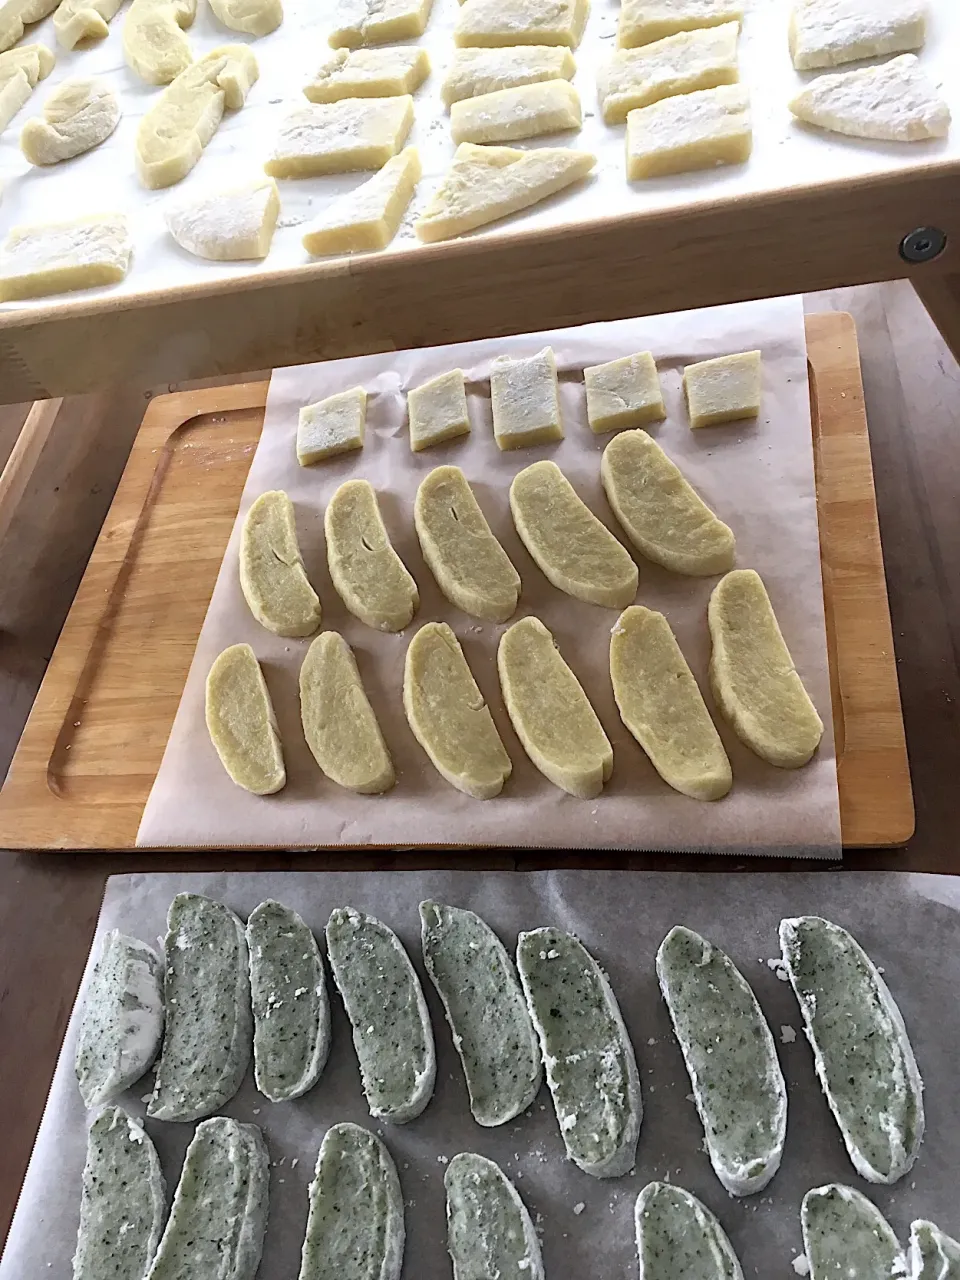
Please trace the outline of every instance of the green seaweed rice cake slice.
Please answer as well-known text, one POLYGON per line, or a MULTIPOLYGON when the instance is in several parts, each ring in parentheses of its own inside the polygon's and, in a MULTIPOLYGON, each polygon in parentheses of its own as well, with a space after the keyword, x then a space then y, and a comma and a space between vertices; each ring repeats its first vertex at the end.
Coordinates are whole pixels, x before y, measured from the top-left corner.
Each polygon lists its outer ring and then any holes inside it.
POLYGON ((810 1280, 893 1280, 906 1274, 906 1260, 893 1230, 873 1203, 855 1189, 839 1184, 829 1184, 809 1191, 804 1197, 801 1208, 801 1223, 805 1253, 810 1267, 810 1280))
POLYGON ((643 1188, 636 1201, 635 1222, 639 1267, 639 1280, 743 1280, 742 1268, 726 1234, 713 1213, 698 1199, 682 1187, 655 1181, 643 1188))
POLYGON ((912 1280, 960 1280, 960 1242, 947 1235, 931 1221, 919 1219, 911 1223, 909 1250, 909 1274, 912 1280))
POLYGON ((452 1260, 454 1280, 543 1280, 544 1274, 538 1238, 528 1211, 512 1182, 493 1161, 475 1153, 460 1153, 450 1161, 444 1179, 447 1202, 448 1249, 452 1260))

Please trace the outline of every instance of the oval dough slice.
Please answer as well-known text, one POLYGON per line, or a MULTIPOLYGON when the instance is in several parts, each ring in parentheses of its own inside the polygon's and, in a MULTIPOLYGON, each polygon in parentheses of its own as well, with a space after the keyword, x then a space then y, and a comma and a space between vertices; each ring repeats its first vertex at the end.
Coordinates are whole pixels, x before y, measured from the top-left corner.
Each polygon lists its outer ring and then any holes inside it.
POLYGON ((353 653, 346 641, 336 632, 323 632, 311 645, 301 667, 300 678, 301 717, 306 741, 321 771, 337 784, 360 794, 381 794, 395 784, 394 767, 375 715, 364 690, 353 653))
POLYGON ((21 131, 20 144, 22 152, 30 163, 40 166, 51 165, 77 156, 100 144, 113 133, 122 115, 117 98, 106 84, 93 79, 75 79, 62 82, 44 103, 43 116, 28 120, 21 131))
POLYGON ((934 1223, 924 1220, 916 1220, 911 1223, 909 1250, 909 1275, 912 1280, 960 1280, 960 1242, 943 1233, 934 1223))
POLYGON ((405 656, 403 705, 411 730, 441 776, 457 789, 481 801, 498 795, 513 768, 491 715, 453 631, 446 624, 431 622, 422 627, 413 638, 405 656))
POLYGON ((922 1084, 914 1054, 898 1006, 873 962, 849 933, 836 924, 814 915, 781 920, 779 932, 783 959, 802 1014, 806 1035, 812 1047, 817 1075, 857 1173, 870 1182, 891 1184, 903 1177, 916 1161, 924 1129, 922 1084))
POLYGON ((142 1280, 156 1251, 165 1212, 165 1185, 157 1153, 142 1124, 117 1107, 108 1107, 97 1116, 88 1132, 86 1161, 83 1170, 80 1220, 72 1272, 74 1280, 142 1280))
POLYGON ((823 724, 795 668, 761 578, 754 570, 734 570, 723 578, 712 591, 708 607, 708 621, 712 644, 710 667, 711 688, 719 708, 742 741, 761 758, 780 768, 797 768, 806 764, 816 751, 823 734, 823 724))
POLYGON ((259 37, 268 34, 277 28, 283 20, 283 10, 281 0, 210 0, 210 7, 217 19, 229 29, 259 37))
POLYGON ((495 1277, 499 1280, 543 1280, 544 1273, 538 1237, 528 1211, 512 1182, 493 1161, 474 1153, 459 1153, 450 1163, 445 1174, 448 1249, 452 1262, 454 1280, 478 1280, 482 1277, 495 1277))
POLYGON ((600 1178, 623 1176, 633 1168, 643 1111, 639 1077, 633 1048, 608 977, 577 938, 559 929, 550 927, 520 934, 517 952, 518 971, 535 1029, 540 1040, 547 1080, 568 1157, 584 1172, 600 1178))
POLYGON ((323 961, 312 931, 295 911, 269 899, 256 907, 246 922, 254 1032, 253 1046, 256 1084, 261 1093, 275 1103, 302 1096, 315 1085, 324 1068, 330 1048, 330 1016, 323 961))
POLYGON ((474 1120, 484 1127, 499 1126, 516 1117, 531 1104, 540 1088, 542 1073, 539 1046, 514 965, 501 942, 489 925, 473 912, 429 900, 420 903, 424 965, 442 1001, 455 1046, 462 1064, 474 1120))
POLYGON ((680 793, 698 800, 717 800, 728 794, 732 784, 732 771, 726 752, 697 684, 664 615, 641 606, 630 606, 620 617, 610 636, 610 673, 614 695, 622 719, 664 781, 680 793))
POLYGON ((425 559, 445 597, 464 612, 489 621, 504 622, 515 612, 521 584, 519 575, 487 523, 463 472, 455 466, 442 466, 431 471, 419 486, 414 509, 415 526, 425 559))
POLYGON ((191 1121, 213 1113, 232 1099, 242 1083, 250 1059, 252 1026, 246 933, 242 922, 223 904, 199 895, 181 892, 171 902, 164 941, 166 1022, 154 1093, 147 1106, 147 1115, 162 1120, 191 1121))
POLYGON ((382 1141, 363 1127, 349 1123, 332 1125, 323 1138, 309 1195, 309 1213, 301 1257, 300 1280, 400 1280, 405 1240, 404 1205, 396 1165, 382 1141))
POLYGON ((751 1195, 766 1186, 780 1167, 786 1134, 787 1094, 773 1039, 752 989, 726 954, 699 934, 678 925, 669 932, 658 950, 656 964, 660 986, 691 1082, 694 1099, 705 1133, 707 1151, 716 1174, 726 1190, 736 1196, 751 1195))
POLYGON ((240 644, 225 649, 214 662, 207 677, 205 699, 205 718, 211 740, 227 773, 236 784, 257 795, 274 794, 285 785, 286 777, 279 736, 271 699, 257 659, 250 645, 240 644))
POLYGON ((242 591, 252 614, 261 625, 275 634, 286 637, 305 637, 316 631, 321 621, 320 602, 307 577, 297 539, 293 504, 285 492, 276 490, 263 493, 253 502, 244 519, 241 534, 239 573, 242 591))
POLYGON ((192 50, 183 29, 191 27, 196 17, 197 0, 134 0, 123 23, 122 40, 125 60, 130 68, 145 82, 152 85, 167 85, 193 62, 192 50))
POLYGON ((517 531, 530 554, 550 582, 559 589, 585 602, 621 609, 634 600, 638 585, 638 569, 628 552, 582 501, 555 463, 544 460, 524 469, 514 479, 510 488, 510 505, 517 531))
POLYGON ((805 1254, 809 1264, 809 1280, 835 1280, 839 1276, 863 1277, 870 1280, 893 1280, 906 1274, 906 1260, 893 1230, 878 1209, 860 1192, 841 1184, 829 1184, 808 1191, 801 1202, 801 1222, 805 1254))
POLYGON ((680 471, 648 433, 642 430, 632 430, 616 436, 604 450, 601 463, 601 478, 609 503, 628 538, 645 557, 674 572, 696 576, 707 576, 732 569, 735 556, 735 538, 730 528, 715 516, 684 478, 680 471))
POLYGON ((639 1258, 639 1280, 743 1280, 743 1272, 727 1236, 714 1214, 692 1194, 679 1186, 661 1182, 653 1182, 644 1187, 637 1199, 635 1210, 636 1239, 639 1258))
POLYGON ((436 1071, 435 1049, 431 1023, 419 979, 400 940, 382 921, 348 907, 333 910, 326 928, 328 958, 350 1022, 365 1095, 372 1116, 395 1124, 406 1123, 421 1114, 433 1094, 436 1071))
POLYGON ((502 636, 498 647, 497 664, 504 701, 514 728, 530 759, 549 781, 571 795, 587 800, 600 794, 613 769, 613 749, 579 681, 560 654, 551 632, 536 617, 528 616, 510 627, 502 636))
POLYGON ((381 631, 398 632, 408 625, 420 603, 416 584, 393 547, 383 522, 374 488, 367 480, 350 480, 339 487, 328 504, 324 519, 328 564, 333 584, 347 608, 364 623, 381 631))
POLYGON ((101 954, 95 966, 84 1004, 76 1051, 75 1068, 81 1095, 86 1106, 92 1108, 111 1102, 143 1076, 155 1059, 160 1047, 164 1021, 163 978, 159 957, 150 946, 112 929, 105 937, 101 954))
POLYGON ((203 259, 225 261, 263 259, 269 252, 280 210, 279 196, 276 181, 265 178, 236 187, 214 191, 176 206, 165 213, 165 221, 172 238, 186 251, 203 259))

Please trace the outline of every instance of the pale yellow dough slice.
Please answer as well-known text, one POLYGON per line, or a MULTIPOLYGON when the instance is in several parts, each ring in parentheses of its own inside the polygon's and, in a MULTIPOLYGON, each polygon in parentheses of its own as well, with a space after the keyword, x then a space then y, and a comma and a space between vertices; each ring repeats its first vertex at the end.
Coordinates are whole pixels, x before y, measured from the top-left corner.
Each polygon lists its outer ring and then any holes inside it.
POLYGON ((752 151, 752 126, 748 93, 740 85, 722 85, 715 88, 668 98, 628 113, 626 147, 627 175, 630 180, 646 179, 747 161, 752 151))
POLYGON ((951 120, 950 109, 920 65, 915 55, 905 54, 884 64, 819 77, 788 103, 791 112, 799 120, 826 130, 850 136, 891 142, 912 142, 948 136, 951 120))
POLYGON ((560 654, 551 632, 535 617, 529 616, 512 625, 502 636, 498 648, 497 664, 504 702, 514 728, 531 761, 555 786, 580 799, 597 797, 613 771, 613 749, 579 681, 560 654))
POLYGON ((718 26, 680 33, 641 47, 616 50, 600 67, 597 78, 599 98, 604 121, 608 124, 623 123, 629 112, 668 97, 735 83, 739 80, 737 53, 739 25, 736 21, 718 26))
POLYGON ((441 97, 448 109, 456 102, 505 89, 556 79, 572 80, 576 70, 576 63, 569 49, 563 46, 535 45, 522 45, 508 48, 463 48, 456 51, 441 88, 441 97))
POLYGON ((617 435, 605 449, 601 462, 601 480, 610 505, 628 538, 645 557, 674 572, 695 576, 705 576, 725 572, 733 567, 735 555, 735 538, 730 528, 716 517, 657 443, 644 430, 634 430, 617 435))
POLYGON ((389 159, 380 171, 353 191, 331 202, 307 228, 302 238, 303 247, 313 256, 378 250, 387 246, 395 235, 421 175, 420 159, 416 147, 407 147, 400 154, 389 159))
POLYGON ((328 42, 332 48, 357 48, 363 45, 375 45, 416 38, 423 35, 431 12, 433 0, 341 0, 334 14, 334 27, 328 42))
POLYGON ((408 625, 420 603, 416 584, 393 547, 382 519, 375 490, 367 480, 355 479, 346 482, 337 489, 326 509, 324 523, 329 571, 335 588, 349 611, 369 626, 385 632, 398 632, 408 625))
POLYGON ((303 92, 313 103, 327 103, 347 98, 403 96, 413 94, 427 78, 431 67, 426 50, 415 46, 362 48, 354 50, 338 49, 323 63, 303 92))
POLYGON ((647 423, 661 421, 667 416, 654 357, 649 351, 623 357, 601 365, 584 368, 588 422, 596 434, 640 426, 647 423))
POLYGON ((56 8, 57 0, 4 0, 0 5, 0 51, 8 50, 18 42, 24 34, 25 28, 44 19, 56 8))
POLYGON ((443 623, 431 622, 422 627, 412 639, 405 660, 403 698, 405 712, 412 731, 438 772, 457 789, 477 799, 488 799, 498 795, 512 771, 511 762, 458 641, 450 627, 443 623))
POLYGON ((424 558, 445 597, 454 605, 470 615, 494 622, 504 622, 515 612, 521 585, 520 577, 506 553, 491 531, 463 472, 455 466, 442 466, 431 471, 420 484, 415 501, 414 521, 424 558))
POLYGON ((209 0, 211 9, 217 19, 225 26, 231 30, 261 37, 275 30, 282 23, 283 11, 281 0, 209 0))
POLYGON ((187 251, 203 259, 223 261, 262 259, 268 255, 280 211, 279 195, 275 180, 265 177, 234 188, 212 191, 179 204, 165 213, 165 222, 174 240, 187 251))
POLYGON ((136 142, 136 169, 142 185, 150 189, 162 188, 179 182, 193 169, 218 127, 226 107, 236 112, 243 106, 249 91, 259 75, 256 59, 245 44, 220 46, 181 72, 144 116, 138 128, 136 142))
POLYGON ((469 433, 471 428, 468 412, 463 371, 455 368, 409 391, 407 399, 411 451, 417 452, 469 433))
POLYGON ((261 625, 277 635, 288 637, 305 637, 316 631, 321 621, 320 601, 307 577, 298 543, 293 505, 286 492, 275 490, 262 493, 249 508, 242 525, 239 568, 241 588, 252 614, 261 625))
POLYGON ((34 165, 52 165, 79 155, 102 143, 113 132, 120 120, 120 106, 114 93, 104 82, 91 79, 75 79, 63 82, 45 101, 42 116, 28 120, 21 131, 20 146, 25 157, 34 165))
POLYGON ((641 606, 631 606, 621 615, 611 633, 610 670, 613 691, 623 723, 638 742, 663 780, 673 789, 696 800, 712 801, 726 796, 732 785, 732 772, 724 747, 696 682, 664 615, 641 606))
POLYGON ((109 23, 119 10, 123 0, 61 0, 54 14, 53 22, 58 44, 68 50, 75 48, 80 42, 103 39, 109 34, 109 23))
POLYGON ((12 228, 0 249, 0 301, 17 300, 106 285, 122 281, 128 272, 132 251, 132 245, 126 220, 121 214, 94 216, 55 223, 24 225, 12 228))
POLYGON ((465 143, 458 147, 451 167, 414 227, 417 237, 426 242, 435 242, 457 236, 527 208, 560 191, 587 175, 597 162, 591 153, 562 148, 543 148, 530 151, 465 143))
POLYGON ((461 47, 511 47, 523 45, 564 45, 575 50, 580 43, 589 11, 589 0, 466 0, 459 12, 454 30, 454 42, 461 47))
POLYGON ((328 631, 321 634, 312 642, 302 664, 299 679, 302 721, 305 739, 321 771, 337 785, 361 794, 382 794, 395 784, 394 768, 377 720, 364 689, 353 653, 347 642, 338 633, 328 631))
POLYGON ((683 386, 689 412, 691 427, 696 429, 756 417, 760 410, 762 360, 760 350, 715 358, 684 367, 683 386))
POLYGON ((553 349, 546 347, 533 356, 525 358, 499 356, 492 362, 490 380, 494 438, 502 452, 559 441, 564 437, 561 414, 557 368, 553 349))
POLYGON ((618 46, 625 48, 639 47, 676 34, 742 20, 744 13, 743 0, 622 0, 618 36, 618 46))
POLYGON ((361 387, 355 387, 300 409, 296 444, 298 461, 303 467, 343 453, 361 449, 364 443, 367 392, 361 387))
POLYGON ((259 664, 252 648, 246 644, 236 644, 223 651, 212 665, 206 680, 205 717, 210 738, 228 775, 239 786, 257 795, 270 795, 284 788, 286 777, 281 746, 271 699, 259 664))
POLYGON ((169 84, 193 62, 193 56, 190 44, 182 29, 191 27, 196 17, 197 0, 134 0, 123 23, 122 38, 124 54, 128 66, 148 84, 159 85, 169 84))
POLYGON ((710 666, 711 687, 718 706, 741 740, 763 759, 780 768, 797 768, 807 764, 819 745, 824 726, 795 668, 761 578, 754 570, 735 570, 725 576, 712 591, 708 608, 708 622, 713 647, 710 666))
POLYGON ((794 65, 799 71, 827 68, 858 60, 920 49, 925 44, 927 0, 796 0, 791 13, 788 39, 794 65))
POLYGON ((635 598, 638 586, 638 569, 630 554, 584 503, 555 463, 544 460, 527 467, 514 478, 510 488, 510 505, 517 531, 533 559, 553 585, 577 599, 611 608, 623 608, 635 598))
POLYGON ((547 134, 580 128, 582 119, 579 95, 574 87, 565 80, 552 80, 498 91, 455 103, 451 109, 451 131, 454 142, 490 143, 511 142, 547 134))
POLYGON ((38 43, 18 47, 0 55, 0 134, 28 101, 37 83, 48 75, 54 66, 54 56, 47 47, 38 43))
POLYGON ((295 109, 282 124, 271 156, 264 166, 267 173, 278 178, 306 177, 327 174, 379 169, 400 150, 412 126, 414 114, 412 96, 405 95, 397 97, 346 99, 330 103, 314 104, 295 109))

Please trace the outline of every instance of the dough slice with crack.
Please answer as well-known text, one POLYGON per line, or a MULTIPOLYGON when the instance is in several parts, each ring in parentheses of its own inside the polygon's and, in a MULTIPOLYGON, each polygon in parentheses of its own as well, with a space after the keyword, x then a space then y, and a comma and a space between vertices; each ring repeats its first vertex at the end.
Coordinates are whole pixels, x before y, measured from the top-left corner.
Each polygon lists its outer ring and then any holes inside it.
POLYGON ((402 96, 413 94, 429 75, 430 63, 426 50, 415 46, 399 46, 378 48, 338 49, 321 66, 303 92, 312 103, 327 103, 349 98, 402 96))
POLYGON ((556 360, 552 348, 546 347, 528 358, 496 357, 490 367, 490 385, 494 438, 499 448, 505 451, 559 441, 564 437, 562 421, 556 360))
POLYGON ((53 23, 59 45, 69 51, 82 42, 105 39, 109 32, 109 23, 119 10, 123 0, 61 0, 54 14, 53 23))
POLYGON ((737 51, 739 32, 739 22, 728 22, 723 25, 679 33, 640 47, 616 50, 600 67, 597 74, 598 94, 605 124, 624 123, 630 110, 641 108, 667 97, 737 83, 739 79, 737 51))
POLYGON ((173 238, 182 248, 200 258, 219 261, 262 259, 268 255, 280 211, 280 202, 276 181, 264 177, 237 187, 215 190, 176 205, 165 212, 165 222, 173 238))
POLYGON ((529 1213, 513 1183, 494 1162, 478 1154, 464 1152, 456 1155, 449 1164, 445 1176, 448 1251, 452 1261, 454 1280, 476 1280, 480 1277, 519 1278, 526 1280, 545 1280, 538 1236, 529 1213))
POLYGON ((663 1182, 653 1182, 644 1187, 637 1199, 635 1210, 636 1239, 639 1258, 639 1280, 677 1280, 696 1277, 696 1280, 743 1280, 742 1268, 722 1227, 711 1211, 698 1199, 684 1188, 663 1182))
POLYGON ((796 70, 810 70, 831 67, 862 59, 880 57, 921 48, 925 42, 927 4, 923 0, 796 0, 791 13, 789 29, 789 48, 796 70))
POLYGON ((920 1219, 911 1222, 909 1249, 909 1280, 960 1280, 960 1242, 947 1235, 932 1222, 920 1219))
POLYGON ((25 157, 34 165, 52 165, 79 155, 98 145, 111 135, 119 122, 121 113, 117 98, 104 82, 91 79, 76 79, 63 82, 45 101, 42 118, 36 117, 27 122, 21 132, 20 147, 25 157))
POLYGON ((281 125, 272 155, 264 165, 266 173, 278 178, 295 178, 380 169, 399 152, 408 135, 414 119, 413 98, 408 95, 396 97, 345 99, 329 103, 311 104, 296 108, 281 125))
POLYGON ((112 284, 124 279, 129 269, 132 245, 125 216, 112 214, 80 218, 63 222, 14 226, 0 249, 0 301, 17 300, 112 284))
POLYGON ((331 47, 355 49, 363 45, 375 45, 416 38, 423 35, 432 9, 433 0, 340 0, 333 15, 334 27, 328 41, 331 47))
POLYGON ((43 44, 33 44, 18 47, 0 54, 0 134, 29 99, 37 83, 48 75, 54 66, 54 56, 43 44))
POLYGON ((385 248, 394 237, 413 195, 422 172, 418 150, 408 146, 400 154, 390 158, 376 174, 354 190, 332 201, 307 228, 302 238, 302 243, 307 252, 315 256, 330 254, 372 251, 385 248))
POLYGON ((409 624, 420 603, 416 584, 393 547, 383 522, 375 490, 367 480, 349 480, 339 487, 328 504, 324 518, 328 565, 334 586, 349 611, 367 625, 381 631, 398 632, 409 624))
POLYGON ((239 573, 242 591, 252 614, 261 625, 275 634, 287 637, 305 637, 316 631, 321 621, 320 602, 306 575, 297 539, 293 504, 285 492, 276 490, 263 493, 253 502, 244 519, 241 534, 239 573))
POLYGON ((501 90, 455 103, 451 109, 451 132, 454 142, 489 143, 511 142, 562 131, 580 129, 582 120, 579 95, 573 85, 561 78, 501 90))
POLYGON ((810 1280, 832 1280, 839 1275, 872 1277, 878 1280, 893 1280, 907 1274, 906 1259, 893 1230, 875 1205, 857 1190, 837 1183, 812 1189, 804 1196, 801 1207, 801 1223, 805 1255, 808 1261, 810 1280))
POLYGON ((454 29, 454 42, 461 47, 513 47, 525 45, 566 46, 574 50, 580 44, 589 11, 589 0, 467 0, 462 5, 454 29))
POLYGON ((363 387, 355 387, 304 407, 299 411, 296 447, 298 461, 302 467, 343 453, 361 449, 364 444, 367 396, 363 387))
POLYGON ((601 724, 580 683, 559 652, 551 632, 536 617, 529 616, 511 626, 499 640, 497 663, 504 702, 515 730, 530 759, 549 781, 569 794, 586 800, 598 796, 613 770, 613 751, 601 724))
POLYGON ((920 65, 915 55, 905 54, 884 64, 818 77, 787 104, 793 115, 801 121, 839 134, 882 141, 911 142, 947 137, 951 121, 950 109, 920 65))
POLYGON ((210 0, 210 7, 216 18, 225 26, 231 30, 261 37, 275 30, 283 20, 282 0, 210 0))
POLYGON ((555 79, 572 80, 577 67, 570 51, 566 46, 535 45, 520 45, 506 48, 458 48, 441 87, 441 98, 448 108, 457 102, 502 90, 555 79))
POLYGON ((431 622, 422 627, 410 642, 405 659, 403 696, 404 708, 411 730, 441 776, 457 789, 481 801, 498 795, 513 769, 491 715, 453 631, 444 623, 431 622))
POLYGON ((617 42, 619 47, 628 48, 643 46, 680 33, 741 21, 744 14, 743 0, 622 0, 617 42))
POLYGON ((646 423, 662 421, 666 416, 659 376, 653 356, 650 352, 643 352, 619 358, 605 364, 584 368, 588 420, 591 428, 597 434, 640 426, 646 423))
POLYGON ((183 29, 191 27, 196 17, 197 0, 134 0, 123 23, 122 38, 124 56, 128 66, 145 82, 152 85, 165 85, 170 83, 193 62, 192 49, 183 29))
POLYGON ((270 795, 284 788, 286 776, 274 711, 264 677, 252 648, 246 644, 238 644, 225 649, 212 665, 206 681, 205 718, 211 740, 227 773, 236 784, 257 795, 270 795))

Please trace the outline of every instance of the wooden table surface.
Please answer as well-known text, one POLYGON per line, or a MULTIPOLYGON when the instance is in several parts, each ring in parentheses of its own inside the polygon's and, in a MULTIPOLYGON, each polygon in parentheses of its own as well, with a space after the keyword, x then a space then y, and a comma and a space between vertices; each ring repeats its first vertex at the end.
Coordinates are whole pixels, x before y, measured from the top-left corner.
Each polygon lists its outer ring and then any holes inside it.
MULTIPOLYGON (((960 873, 955 813, 960 764, 960 572, 960 371, 907 284, 890 284, 809 297, 808 310, 841 309, 855 314, 860 341, 877 493, 917 813, 917 833, 906 850, 847 854, 844 867, 960 873)), ((0 1146, 0 1239, 5 1237, 95 924, 105 879, 109 873, 137 870, 202 870, 223 865, 224 853, 184 855, 0 855, 0 1095, 8 1099, 5 1140, 0 1146)), ((117 393, 109 404, 88 396, 76 407, 75 436, 52 439, 24 511, 3 542, 0 581, 0 769, 4 769, 107 506, 145 402, 142 393, 117 393)), ((742 860, 612 855, 591 858, 591 865, 716 872, 743 866, 742 860)), ((352 866, 346 855, 244 855, 249 870, 352 866)), ((531 868, 575 864, 575 857, 490 858, 486 855, 463 864, 531 868)), ((430 866, 429 857, 365 855, 362 865, 392 868, 430 866)), ((758 872, 784 874, 792 864, 752 860, 758 872)), ((0 416, 0 462, 5 422, 0 416)))

